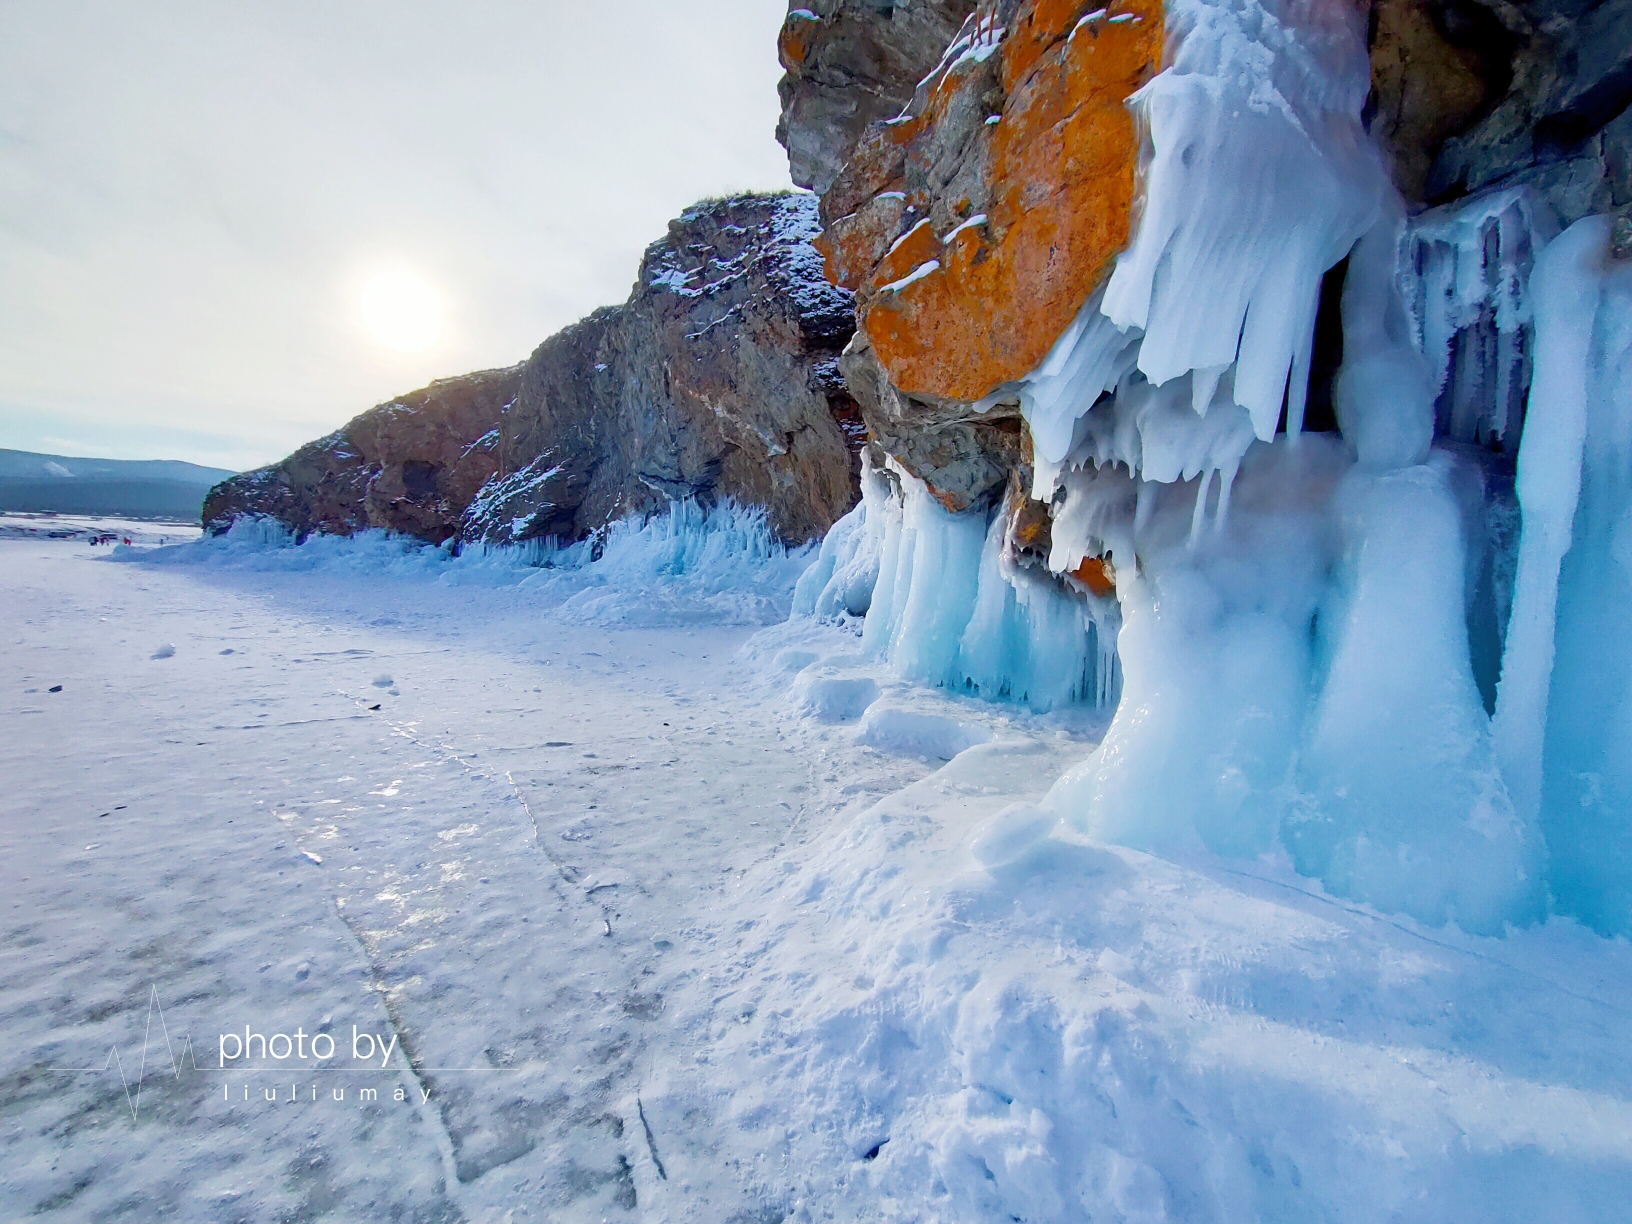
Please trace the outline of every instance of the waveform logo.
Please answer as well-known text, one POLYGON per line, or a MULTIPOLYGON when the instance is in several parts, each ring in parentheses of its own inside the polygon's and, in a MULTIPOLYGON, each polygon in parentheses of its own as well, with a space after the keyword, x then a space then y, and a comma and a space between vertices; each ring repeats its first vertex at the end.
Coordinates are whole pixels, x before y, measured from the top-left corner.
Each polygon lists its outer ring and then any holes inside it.
POLYGON ((183 1071, 189 1064, 195 1071, 199 1069, 189 1035, 183 1035, 180 1055, 176 1054, 167 1026, 162 1005, 155 984, 150 989, 137 1077, 133 1084, 129 1078, 118 1044, 110 1045, 105 1063, 99 1067, 50 1067, 49 1071, 72 1074, 103 1073, 117 1069, 133 1120, 138 1120, 152 1038, 152 1023, 157 1015, 170 1077, 179 1081, 183 1071))

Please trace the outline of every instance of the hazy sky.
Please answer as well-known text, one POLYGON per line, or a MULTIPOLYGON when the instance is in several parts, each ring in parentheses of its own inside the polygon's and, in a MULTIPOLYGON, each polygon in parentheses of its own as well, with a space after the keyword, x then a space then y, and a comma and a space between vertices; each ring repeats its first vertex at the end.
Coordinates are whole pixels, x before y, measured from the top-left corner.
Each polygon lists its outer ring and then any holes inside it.
POLYGON ((687 203, 706 195, 788 186, 785 158, 776 141, 776 38, 784 0, 390 0, 150 0, 0 0, 0 447, 125 458, 179 458, 236 469, 269 462, 374 404, 438 377, 522 360, 548 333, 628 293, 643 249, 687 203))

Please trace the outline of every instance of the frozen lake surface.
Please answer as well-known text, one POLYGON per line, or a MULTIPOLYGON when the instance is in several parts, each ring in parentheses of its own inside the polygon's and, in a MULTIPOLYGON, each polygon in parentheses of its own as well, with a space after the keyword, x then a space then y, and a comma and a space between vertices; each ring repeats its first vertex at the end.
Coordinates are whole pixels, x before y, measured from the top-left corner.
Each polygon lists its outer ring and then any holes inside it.
POLYGON ((6 609, 0 732, 0 1216, 71 1220, 896 1220, 1614 1220, 1632 1191, 1632 953, 1561 920, 1494 940, 1429 929, 1327 897, 1285 865, 1163 860, 1050 832, 1029 806, 1089 747, 1098 724, 1086 713, 1044 717, 905 685, 864 656, 853 628, 781 620, 776 598, 686 600, 663 588, 563 587, 385 563, 362 548, 319 567, 161 554, 118 561, 77 541, 0 539, 0 605, 6 609))

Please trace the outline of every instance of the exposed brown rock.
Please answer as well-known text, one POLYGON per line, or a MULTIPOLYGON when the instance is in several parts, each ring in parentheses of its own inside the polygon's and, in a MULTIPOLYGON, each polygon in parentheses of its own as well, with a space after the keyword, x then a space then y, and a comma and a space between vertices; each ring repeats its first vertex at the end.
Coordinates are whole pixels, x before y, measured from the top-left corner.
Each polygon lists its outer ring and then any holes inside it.
POLYGON ((991 497, 1012 465, 1017 415, 1015 403, 977 403, 1035 367, 1101 280, 1129 238, 1139 143, 1125 102, 1158 68, 1164 40, 1159 0, 1124 0, 1091 17, 1100 6, 1083 0, 986 0, 967 20, 901 114, 868 126, 822 198, 823 232, 817 242, 833 282, 857 290, 859 333, 841 367, 877 441, 953 509, 991 497))
POLYGON ((1104 598, 1115 594, 1115 570, 1110 561, 1101 557, 1087 557, 1082 560, 1076 569, 1069 572, 1068 577, 1082 584, 1093 596, 1104 598))
POLYGON ((1005 32, 984 8, 965 33, 978 48, 983 38, 996 43, 988 60, 958 59, 926 90, 923 132, 908 149, 907 201, 917 227, 880 259, 858 295, 858 320, 894 384, 906 392, 974 401, 1035 368, 1128 242, 1138 145, 1125 99, 1156 71, 1163 46, 1162 7, 1154 0, 1127 0, 1113 5, 1103 20, 1078 22, 1094 5, 1056 0, 1023 0, 1005 32))
POLYGON ((440 543, 456 533, 467 506, 481 485, 500 469, 498 424, 502 410, 515 396, 520 383, 521 366, 441 380, 365 412, 333 434, 306 445, 282 462, 236 476, 215 487, 204 502, 203 519, 207 530, 220 532, 242 515, 270 515, 303 536, 318 531, 341 535, 378 527, 440 543))
POLYGON ((635 288, 625 305, 600 311, 544 342, 524 366, 517 401, 503 416, 504 452, 514 463, 474 506, 467 531, 476 538, 509 541, 552 535, 577 539, 615 518, 687 497, 762 505, 781 538, 797 543, 821 534, 855 503, 860 438, 855 404, 837 372, 837 359, 854 328, 852 296, 826 282, 810 240, 816 231, 816 201, 808 195, 739 197, 697 205, 671 224, 668 236, 647 249, 635 288), (523 471, 520 458, 538 462, 523 471))
POLYGON ((1432 0, 1377 0, 1372 9, 1371 66, 1372 70, 1371 129, 1390 156, 1394 181, 1410 202, 1426 199, 1426 184, 1433 157, 1446 139, 1467 129, 1493 102, 1499 83, 1487 79, 1489 68, 1475 47, 1455 44, 1446 32, 1445 6, 1432 0))

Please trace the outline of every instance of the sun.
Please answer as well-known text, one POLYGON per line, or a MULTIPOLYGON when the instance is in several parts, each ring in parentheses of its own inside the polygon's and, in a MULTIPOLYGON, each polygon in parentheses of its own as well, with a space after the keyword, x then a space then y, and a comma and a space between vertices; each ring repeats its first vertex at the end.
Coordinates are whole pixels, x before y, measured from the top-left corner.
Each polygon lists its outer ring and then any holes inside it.
POLYGON ((441 335, 444 311, 441 297, 434 285, 421 275, 408 268, 397 266, 376 269, 364 275, 359 282, 356 300, 362 323, 370 336, 380 345, 401 353, 418 353, 430 348, 441 335))

